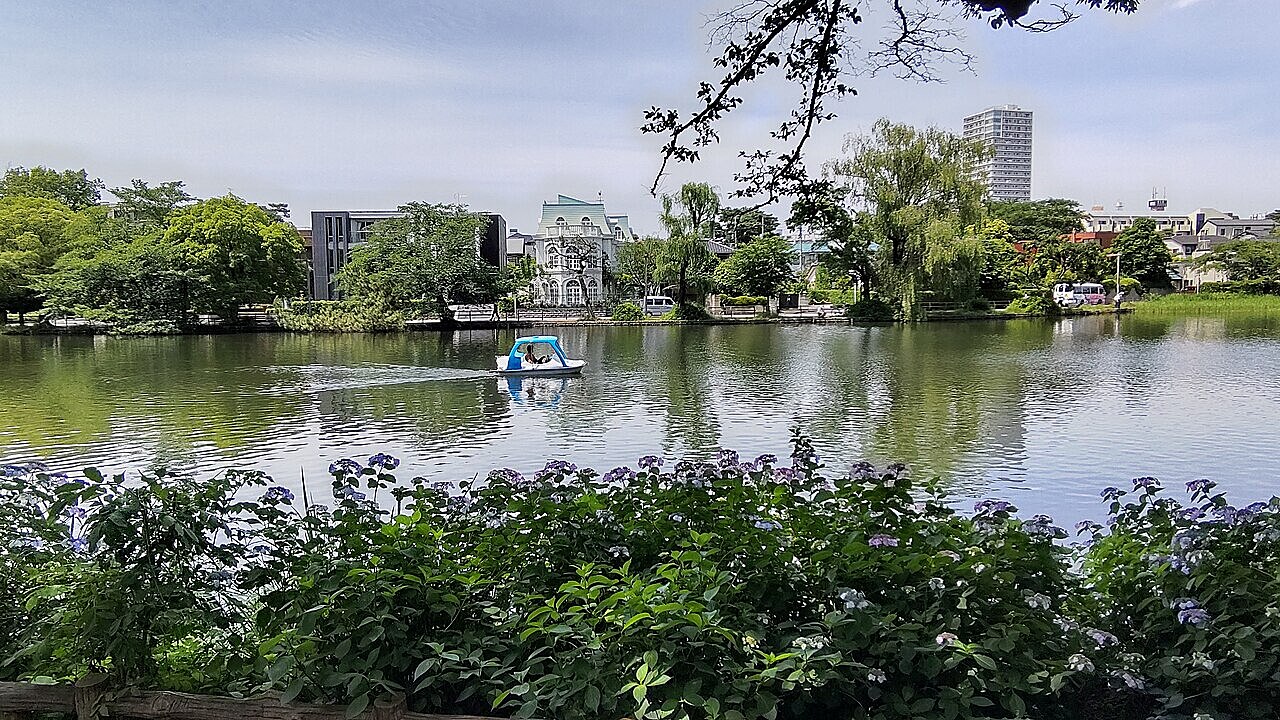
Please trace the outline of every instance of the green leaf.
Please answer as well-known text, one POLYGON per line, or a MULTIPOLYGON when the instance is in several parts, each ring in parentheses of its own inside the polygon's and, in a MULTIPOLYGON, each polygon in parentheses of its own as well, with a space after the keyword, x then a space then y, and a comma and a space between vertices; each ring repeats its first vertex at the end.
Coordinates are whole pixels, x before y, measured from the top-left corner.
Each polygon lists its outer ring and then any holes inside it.
POLYGON ((584 695, 584 704, 586 708, 593 712, 598 710, 601 699, 601 691, 595 686, 587 686, 584 695))
POLYGON ((347 720, 351 720, 365 711, 369 703, 369 694, 366 692, 353 699, 346 709, 344 715, 347 720))

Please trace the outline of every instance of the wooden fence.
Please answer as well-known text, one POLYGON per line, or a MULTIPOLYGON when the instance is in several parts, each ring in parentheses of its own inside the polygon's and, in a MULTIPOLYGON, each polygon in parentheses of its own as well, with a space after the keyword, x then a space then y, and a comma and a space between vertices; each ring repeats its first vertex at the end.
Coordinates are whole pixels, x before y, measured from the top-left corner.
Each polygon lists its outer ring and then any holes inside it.
MULTIPOLYGON (((237 720, 345 720, 347 710, 342 706, 296 703, 282 704, 277 697, 234 698, 163 691, 118 691, 110 687, 106 675, 90 675, 73 685, 45 685, 0 681, 0 720, 26 720, 42 714, 74 715, 79 720, 101 720, 105 718, 133 718, 139 720, 223 720, 229 718, 237 720)), ((494 720, 478 716, 407 713, 404 695, 377 700, 356 718, 360 720, 494 720)))

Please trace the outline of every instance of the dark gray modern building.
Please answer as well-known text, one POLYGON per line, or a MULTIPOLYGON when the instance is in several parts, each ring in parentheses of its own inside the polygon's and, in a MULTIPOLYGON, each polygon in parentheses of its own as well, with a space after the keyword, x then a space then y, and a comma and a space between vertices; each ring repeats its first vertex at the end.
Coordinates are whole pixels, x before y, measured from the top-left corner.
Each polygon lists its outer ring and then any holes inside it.
MULTIPOLYGON (((339 299, 340 294, 336 286, 336 274, 348 261, 351 251, 364 242, 372 225, 378 221, 398 216, 395 210, 385 211, 337 210, 333 211, 315 211, 311 213, 311 260, 309 293, 312 299, 321 300, 339 299)), ((477 250, 481 257, 500 269, 506 264, 506 247, 507 223, 501 214, 482 212, 478 214, 489 219, 489 223, 477 239, 477 250)))

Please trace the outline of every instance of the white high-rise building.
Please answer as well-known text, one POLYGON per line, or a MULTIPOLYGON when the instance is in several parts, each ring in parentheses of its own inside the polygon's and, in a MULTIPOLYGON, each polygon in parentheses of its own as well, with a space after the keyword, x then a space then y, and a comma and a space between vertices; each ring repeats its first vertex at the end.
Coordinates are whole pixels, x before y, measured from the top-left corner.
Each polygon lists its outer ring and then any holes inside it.
POLYGON ((994 155, 977 167, 976 173, 988 182, 990 199, 1027 201, 1031 200, 1033 113, 1012 104, 987 109, 965 118, 963 133, 965 139, 982 141, 994 150, 994 155))

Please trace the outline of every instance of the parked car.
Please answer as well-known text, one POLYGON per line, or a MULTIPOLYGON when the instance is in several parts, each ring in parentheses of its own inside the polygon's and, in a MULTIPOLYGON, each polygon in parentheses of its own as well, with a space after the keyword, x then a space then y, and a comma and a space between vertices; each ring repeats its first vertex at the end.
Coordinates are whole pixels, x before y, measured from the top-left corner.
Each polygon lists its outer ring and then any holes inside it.
POLYGON ((1100 305, 1106 302, 1106 292, 1103 286, 1097 283, 1058 283, 1053 286, 1053 300, 1062 307, 1079 307, 1085 305, 1100 305))
POLYGON ((656 316, 662 315, 674 309, 675 303, 671 297, 667 296, 646 296, 643 301, 643 310, 647 315, 656 316))

